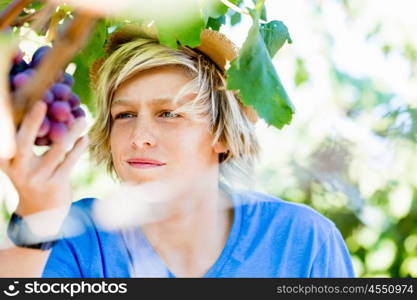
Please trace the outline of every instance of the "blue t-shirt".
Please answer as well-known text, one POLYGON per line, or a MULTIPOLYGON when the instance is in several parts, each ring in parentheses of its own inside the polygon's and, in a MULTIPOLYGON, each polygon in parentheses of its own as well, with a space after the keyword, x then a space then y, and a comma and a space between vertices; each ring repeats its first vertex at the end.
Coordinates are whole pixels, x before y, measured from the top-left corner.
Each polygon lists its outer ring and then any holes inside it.
MULTIPOLYGON (((234 213, 232 226, 224 248, 216 261, 203 277, 262 277, 267 278, 288 277, 355 277, 349 254, 342 237, 334 223, 306 205, 288 202, 267 194, 251 191, 233 193, 234 213)), ((139 227, 123 230, 105 230, 98 227, 93 218, 92 206, 97 199, 85 198, 73 203, 72 207, 64 228, 77 228, 82 230, 75 236, 62 239, 54 246, 43 271, 42 277, 82 277, 86 278, 97 277, 101 278, 116 277, 175 277, 154 250, 139 227)))

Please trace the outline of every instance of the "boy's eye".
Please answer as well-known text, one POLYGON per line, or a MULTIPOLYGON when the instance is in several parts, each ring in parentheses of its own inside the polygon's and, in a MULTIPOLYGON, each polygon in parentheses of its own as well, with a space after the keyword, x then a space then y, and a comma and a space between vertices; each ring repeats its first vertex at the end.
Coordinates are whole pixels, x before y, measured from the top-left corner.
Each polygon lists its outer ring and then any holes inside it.
MULTIPOLYGON (((133 118, 135 115, 132 113, 127 112, 123 112, 115 115, 114 119, 122 119, 133 118)), ((164 111, 159 115, 165 118, 171 119, 180 117, 180 115, 178 114, 176 114, 171 111, 164 111)))
POLYGON ((115 116, 115 119, 119 119, 132 118, 130 117, 135 116, 131 113, 123 112, 125 113, 120 113, 115 116))
POLYGON ((161 116, 168 118, 176 118, 180 116, 181 115, 176 114, 171 111, 165 111, 161 113, 161 116))

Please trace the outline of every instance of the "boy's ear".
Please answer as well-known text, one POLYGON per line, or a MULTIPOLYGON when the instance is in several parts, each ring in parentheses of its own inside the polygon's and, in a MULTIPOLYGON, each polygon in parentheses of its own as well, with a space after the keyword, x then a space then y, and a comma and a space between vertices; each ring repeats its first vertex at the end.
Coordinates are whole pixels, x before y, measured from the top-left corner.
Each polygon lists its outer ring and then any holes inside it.
POLYGON ((228 151, 228 149, 222 142, 218 141, 214 146, 213 148, 216 153, 224 153, 228 151))

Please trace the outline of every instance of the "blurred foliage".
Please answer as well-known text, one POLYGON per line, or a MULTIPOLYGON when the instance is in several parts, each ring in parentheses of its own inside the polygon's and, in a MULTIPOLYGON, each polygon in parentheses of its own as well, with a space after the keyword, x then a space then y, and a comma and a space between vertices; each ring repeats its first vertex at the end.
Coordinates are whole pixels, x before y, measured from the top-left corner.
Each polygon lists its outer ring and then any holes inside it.
POLYGON ((414 5, 410 0, 396 6, 388 1, 305 1, 299 0, 282 12, 283 16, 296 7, 305 7, 293 17, 294 23, 283 17, 295 41, 288 51, 275 64, 290 60, 283 82, 293 80, 294 88, 289 91, 298 111, 290 128, 283 131, 264 135, 263 147, 274 147, 277 151, 265 151, 265 156, 277 156, 261 164, 258 171, 259 188, 289 201, 304 203, 314 208, 335 222, 344 237, 352 257, 357 276, 364 277, 417 277, 417 159, 414 154, 417 149, 417 71, 417 39, 415 35, 411 14, 406 14, 414 5), (277 141, 267 142, 272 136, 277 137, 277 141))

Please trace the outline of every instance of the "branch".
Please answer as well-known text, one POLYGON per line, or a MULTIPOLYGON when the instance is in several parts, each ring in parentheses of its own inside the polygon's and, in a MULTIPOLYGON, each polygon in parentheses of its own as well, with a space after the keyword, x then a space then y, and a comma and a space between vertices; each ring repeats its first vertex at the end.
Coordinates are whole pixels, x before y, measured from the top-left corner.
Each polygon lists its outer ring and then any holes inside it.
POLYGON ((82 13, 78 13, 74 18, 65 31, 60 34, 51 50, 47 53, 45 57, 41 62, 37 70, 37 74, 25 85, 21 89, 17 90, 14 99, 14 120, 16 125, 19 125, 24 115, 32 106, 35 103, 41 99, 48 88, 55 83, 55 80, 59 74, 71 60, 78 51, 82 48, 90 34, 96 22, 96 19, 87 14, 82 13))
POLYGON ((40 12, 36 19, 32 22, 30 26, 32 30, 36 32, 40 31, 46 33, 48 26, 49 28, 48 24, 54 11, 56 11, 56 7, 55 5, 50 3, 46 3, 44 8, 43 9, 38 12, 40 12))
POLYGON ((17 18, 9 25, 11 26, 15 26, 19 27, 23 25, 23 24, 31 21, 37 17, 44 9, 44 8, 41 9, 36 11, 30 14, 26 15, 22 17, 17 18))
MULTIPOLYGON (((44 0, 47 2, 54 4, 58 6, 64 4, 70 5, 76 9, 82 11, 98 18, 102 17, 115 16, 121 16, 126 15, 126 11, 130 13, 134 12, 137 5, 138 0, 122 0, 120 1, 108 0, 92 1, 84 0, 44 0)), ((147 0, 142 0, 145 6, 147 0)))
POLYGON ((53 13, 49 20, 49 24, 47 34, 46 40, 49 42, 54 40, 58 32, 58 30, 59 22, 65 18, 67 14, 64 10, 60 9, 57 10, 57 11, 53 13))
POLYGON ((0 30, 3 30, 9 26, 16 18, 26 6, 32 2, 32 0, 15 0, 9 4, 4 10, 0 12, 0 30))
MULTIPOLYGON (((251 16, 247 10, 242 9, 236 5, 227 0, 221 0, 222 3, 234 11, 243 15, 251 16)), ((264 24, 265 24, 268 22, 260 19, 259 22, 259 23, 264 24)))

